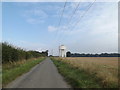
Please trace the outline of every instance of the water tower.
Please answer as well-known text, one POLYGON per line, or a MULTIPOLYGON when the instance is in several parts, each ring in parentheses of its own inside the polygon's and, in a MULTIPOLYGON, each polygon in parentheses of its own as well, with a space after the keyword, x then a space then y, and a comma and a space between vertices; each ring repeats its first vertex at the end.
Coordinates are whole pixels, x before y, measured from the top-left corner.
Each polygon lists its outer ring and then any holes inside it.
POLYGON ((62 57, 66 57, 66 47, 64 45, 60 45, 62 46, 59 46, 59 56, 62 57))

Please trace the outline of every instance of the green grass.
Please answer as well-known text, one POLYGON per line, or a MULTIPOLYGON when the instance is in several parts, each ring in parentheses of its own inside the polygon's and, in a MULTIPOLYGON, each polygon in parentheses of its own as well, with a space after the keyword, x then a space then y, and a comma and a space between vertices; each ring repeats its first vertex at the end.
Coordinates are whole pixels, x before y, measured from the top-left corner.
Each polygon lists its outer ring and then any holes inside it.
POLYGON ((2 88, 2 66, 0 64, 0 88, 2 88))
POLYGON ((88 75, 88 74, 83 71, 76 68, 74 68, 68 64, 61 61, 55 60, 52 58, 52 59, 54 63, 57 67, 59 72, 62 76, 64 76, 65 79, 72 87, 77 88, 101 88, 101 85, 97 82, 95 77, 93 76, 88 75))
POLYGON ((7 84, 16 79, 16 78, 24 73, 28 72, 31 68, 37 64, 38 64, 46 58, 38 58, 40 59, 33 60, 29 60, 24 63, 25 64, 20 64, 15 66, 12 68, 6 68, 4 67, 2 71, 2 84, 4 88, 7 84))

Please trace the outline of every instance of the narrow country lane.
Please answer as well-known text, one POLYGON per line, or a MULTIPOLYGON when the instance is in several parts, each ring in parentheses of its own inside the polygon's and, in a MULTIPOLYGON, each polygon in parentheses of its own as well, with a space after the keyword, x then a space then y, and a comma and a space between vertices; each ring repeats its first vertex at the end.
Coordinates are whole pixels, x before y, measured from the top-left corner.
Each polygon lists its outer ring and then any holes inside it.
POLYGON ((45 60, 33 68, 32 69, 31 71, 19 77, 15 80, 6 86, 8 88, 69 88, 70 86, 65 82, 63 78, 58 72, 56 67, 50 59, 51 58, 46 58, 46 60, 45 60))

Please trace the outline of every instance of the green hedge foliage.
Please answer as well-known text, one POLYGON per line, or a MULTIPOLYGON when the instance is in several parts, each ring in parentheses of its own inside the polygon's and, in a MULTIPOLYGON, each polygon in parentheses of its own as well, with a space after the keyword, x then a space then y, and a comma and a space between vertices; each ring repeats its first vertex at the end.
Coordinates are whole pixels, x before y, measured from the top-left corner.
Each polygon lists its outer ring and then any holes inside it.
POLYGON ((3 42, 2 45, 2 63, 11 62, 25 59, 27 60, 31 58, 34 58, 46 56, 48 55, 48 50, 47 50, 44 52, 33 51, 31 50, 32 51, 27 51, 23 49, 19 48, 7 43, 8 42, 3 42))

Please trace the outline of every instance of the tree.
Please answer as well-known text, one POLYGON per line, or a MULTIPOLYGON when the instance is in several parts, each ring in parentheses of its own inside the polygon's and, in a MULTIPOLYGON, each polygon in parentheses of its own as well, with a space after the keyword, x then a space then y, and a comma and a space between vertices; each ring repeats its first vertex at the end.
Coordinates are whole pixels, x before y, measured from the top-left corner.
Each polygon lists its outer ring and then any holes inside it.
POLYGON ((71 57, 71 52, 69 50, 66 54, 67 57, 71 57))

